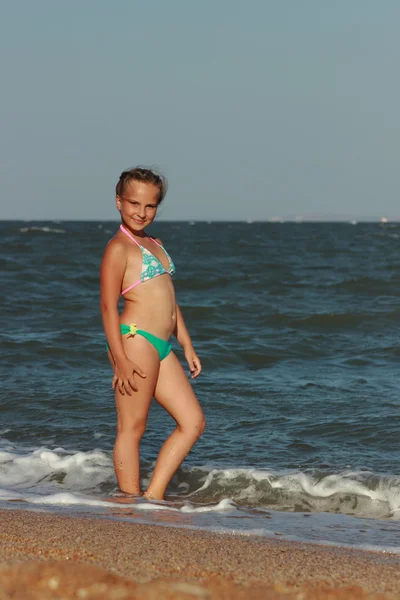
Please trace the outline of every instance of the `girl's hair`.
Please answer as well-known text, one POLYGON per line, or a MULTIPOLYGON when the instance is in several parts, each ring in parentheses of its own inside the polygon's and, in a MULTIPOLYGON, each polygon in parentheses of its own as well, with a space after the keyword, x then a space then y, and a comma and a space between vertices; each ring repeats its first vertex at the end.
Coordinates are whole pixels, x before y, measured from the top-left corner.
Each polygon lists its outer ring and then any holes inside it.
POLYGON ((126 187, 131 181, 137 181, 152 184, 159 188, 159 195, 158 204, 160 204, 166 195, 168 187, 168 183, 166 177, 156 170, 138 166, 122 172, 116 187, 116 196, 122 197, 126 187))

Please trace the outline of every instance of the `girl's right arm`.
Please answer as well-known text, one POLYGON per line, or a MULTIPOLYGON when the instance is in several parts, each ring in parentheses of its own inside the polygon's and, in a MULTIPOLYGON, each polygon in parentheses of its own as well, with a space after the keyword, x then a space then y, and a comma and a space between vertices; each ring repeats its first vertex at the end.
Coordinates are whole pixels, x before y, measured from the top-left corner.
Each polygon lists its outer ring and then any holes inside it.
POLYGON ((100 272, 100 281, 101 311, 104 329, 106 337, 112 356, 114 363, 114 369, 113 388, 117 387, 122 394, 126 393, 132 396, 132 390, 137 390, 133 375, 135 372, 142 377, 146 376, 137 365, 128 359, 124 351, 120 329, 118 309, 118 300, 120 295, 121 285, 126 266, 126 251, 123 245, 114 239, 107 246, 102 260, 100 272))

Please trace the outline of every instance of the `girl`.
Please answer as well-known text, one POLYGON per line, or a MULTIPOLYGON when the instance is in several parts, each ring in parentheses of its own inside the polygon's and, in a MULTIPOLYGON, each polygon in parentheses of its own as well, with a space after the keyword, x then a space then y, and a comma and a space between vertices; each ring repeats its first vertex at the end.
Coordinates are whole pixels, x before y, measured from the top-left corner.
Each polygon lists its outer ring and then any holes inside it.
POLYGON ((114 372, 112 383, 115 394, 118 423, 113 456, 116 475, 121 491, 131 494, 140 494, 139 460, 139 445, 146 427, 148 412, 152 397, 176 420, 176 428, 161 448, 151 480, 144 496, 153 499, 163 499, 168 483, 204 429, 205 422, 202 410, 181 365, 171 349, 170 337, 173 332, 182 347, 193 379, 201 373, 201 363, 194 349, 180 309, 176 303, 173 283, 171 277, 176 270, 160 239, 149 238, 144 229, 152 223, 167 190, 167 179, 151 170, 137 167, 123 172, 116 187, 116 206, 121 215, 121 227, 107 245, 101 265, 101 309, 109 356, 114 372), (122 314, 118 314, 117 306, 121 292, 125 302, 122 314))

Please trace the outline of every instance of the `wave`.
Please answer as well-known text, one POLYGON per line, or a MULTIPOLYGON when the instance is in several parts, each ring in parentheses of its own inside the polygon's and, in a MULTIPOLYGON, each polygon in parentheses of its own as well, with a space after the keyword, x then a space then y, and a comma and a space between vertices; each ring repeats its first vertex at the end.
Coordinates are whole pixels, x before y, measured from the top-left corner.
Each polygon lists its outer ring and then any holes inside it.
POLYGON ((28 227, 23 227, 18 230, 22 233, 37 232, 44 233, 65 233, 67 232, 63 229, 57 228, 53 228, 46 226, 32 226, 28 227))
MULTIPOLYGON (((172 480, 168 497, 174 501, 194 503, 197 509, 208 507, 219 510, 227 506, 237 506, 253 511, 269 509, 287 512, 317 513, 326 512, 378 519, 388 518, 400 520, 400 476, 379 474, 368 471, 348 471, 336 472, 319 470, 297 471, 292 470, 282 471, 262 470, 249 467, 231 467, 223 469, 204 466, 202 467, 182 467, 172 480)), ((115 495, 118 491, 115 480, 111 452, 98 449, 85 452, 66 451, 62 448, 49 449, 45 447, 20 451, 7 442, 0 451, 0 498, 7 500, 15 499, 38 503, 40 498, 47 504, 75 504, 74 495, 88 495, 91 504, 101 501, 100 497, 115 495)), ((145 465, 142 474, 142 485, 147 486, 152 470, 152 465, 145 465)), ((190 505, 184 510, 190 510, 190 505)))
POLYGON ((359 313, 315 313, 310 315, 298 316, 281 313, 273 314, 262 318, 265 324, 302 328, 334 329, 351 327, 353 328, 361 323, 366 319, 374 317, 370 314, 363 315, 359 313))
POLYGON ((396 309, 392 311, 388 310, 384 312, 377 310, 372 310, 368 312, 344 312, 340 313, 334 312, 315 313, 307 315, 296 315, 285 313, 275 313, 261 316, 260 320, 264 326, 277 327, 281 328, 285 327, 308 330, 317 330, 326 333, 332 330, 344 330, 349 329, 353 330, 358 327, 365 324, 373 323, 379 318, 381 325, 383 321, 390 323, 398 321, 400 316, 400 311, 396 309))
POLYGON ((309 512, 331 512, 363 517, 400 519, 400 477, 376 474, 368 471, 345 471, 336 473, 320 471, 306 471, 276 472, 245 468, 231 468, 222 470, 213 469, 204 476, 204 482, 202 486, 190 493, 190 497, 202 502, 219 501, 223 497, 228 497, 239 505, 254 508, 269 508, 280 511, 309 512))
POLYGON ((391 277, 385 278, 386 279, 367 276, 358 277, 341 281, 330 285, 329 288, 341 291, 355 293, 365 292, 369 295, 380 295, 378 294, 387 295, 390 291, 390 286, 392 286, 393 296, 396 296, 395 289, 397 286, 397 273, 391 277))
POLYGON ((111 455, 101 450, 95 450, 87 452, 69 452, 61 448, 49 449, 45 447, 21 452, 13 448, 11 444, 7 444, 6 449, 0 452, 0 487, 10 490, 23 490, 52 491, 61 487, 66 490, 95 493, 101 490, 98 488, 112 480, 113 465, 111 455))

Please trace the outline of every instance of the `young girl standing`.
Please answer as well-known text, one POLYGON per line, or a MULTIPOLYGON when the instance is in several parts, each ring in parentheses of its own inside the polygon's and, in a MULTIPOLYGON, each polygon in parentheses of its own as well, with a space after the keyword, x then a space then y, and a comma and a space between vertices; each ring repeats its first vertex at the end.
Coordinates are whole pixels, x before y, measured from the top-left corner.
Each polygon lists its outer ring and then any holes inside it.
POLYGON ((147 498, 162 499, 172 477, 204 429, 205 423, 203 412, 181 365, 171 348, 170 338, 173 333, 183 349, 193 379, 201 373, 201 363, 194 349, 181 312, 176 302, 174 288, 171 277, 176 270, 160 239, 148 237, 144 229, 153 222, 167 189, 166 179, 152 170, 138 167, 123 172, 116 187, 116 206, 121 215, 121 227, 107 245, 101 264, 101 312, 114 374, 112 386, 115 390, 117 417, 117 434, 113 454, 116 476, 121 491, 131 494, 140 494, 139 445, 146 427, 148 413, 152 397, 169 413, 177 426, 161 448, 149 486, 144 493, 147 498), (118 302, 121 292, 125 301, 122 313, 118 314, 118 302))

